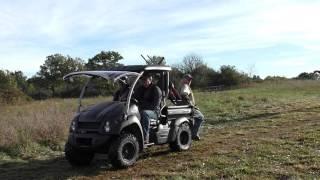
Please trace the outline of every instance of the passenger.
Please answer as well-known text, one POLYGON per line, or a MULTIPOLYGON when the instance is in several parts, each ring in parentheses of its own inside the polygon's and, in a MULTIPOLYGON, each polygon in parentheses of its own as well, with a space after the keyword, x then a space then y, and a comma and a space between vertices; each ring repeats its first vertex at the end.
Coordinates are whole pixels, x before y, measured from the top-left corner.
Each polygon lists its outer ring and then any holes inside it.
POLYGON ((120 87, 115 93, 113 96, 113 101, 125 101, 127 98, 127 96, 129 92, 128 77, 126 76, 119 78, 119 83, 120 87))
POLYGON ((190 86, 192 81, 192 77, 190 74, 186 74, 182 80, 181 82, 180 93, 182 100, 184 104, 189 104, 195 107, 195 108, 194 109, 193 114, 194 112, 194 121, 195 119, 194 125, 192 128, 192 138, 195 140, 200 140, 199 131, 200 128, 204 120, 204 116, 203 115, 197 107, 196 108, 195 106, 195 102, 193 94, 190 86))
POLYGON ((149 136, 150 120, 152 119, 156 119, 159 117, 160 113, 160 109, 161 97, 162 95, 161 90, 159 87, 152 83, 152 77, 150 74, 146 74, 142 76, 143 85, 137 88, 133 97, 137 99, 139 104, 139 108, 141 116, 141 121, 144 135, 145 143, 149 143, 149 136))

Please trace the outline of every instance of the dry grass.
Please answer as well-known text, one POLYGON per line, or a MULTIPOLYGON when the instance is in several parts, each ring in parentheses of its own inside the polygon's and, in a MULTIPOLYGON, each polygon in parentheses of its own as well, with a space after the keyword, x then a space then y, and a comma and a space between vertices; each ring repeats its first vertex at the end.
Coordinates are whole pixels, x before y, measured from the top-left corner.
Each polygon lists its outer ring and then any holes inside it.
POLYGON ((72 113, 72 107, 74 107, 74 100, 49 100, 47 101, 42 101, 34 102, 18 106, 8 106, 2 109, 1 108, 0 127, 0 147, 12 155, 21 155, 25 154, 29 147, 35 143, 49 146, 53 148, 65 139, 68 131, 68 127, 72 113))
MULTIPOLYGON (((48 147, 53 150, 61 150, 68 134, 68 130, 70 122, 77 108, 77 99, 50 99, 52 100, 40 101, 36 101, 21 105, 11 105, 5 106, 0 109, 0 149, 12 156, 26 157, 37 155, 42 149, 37 147, 41 146, 48 147)), ((103 99, 101 98, 96 98, 88 99, 86 103, 94 104, 93 102, 103 99)))

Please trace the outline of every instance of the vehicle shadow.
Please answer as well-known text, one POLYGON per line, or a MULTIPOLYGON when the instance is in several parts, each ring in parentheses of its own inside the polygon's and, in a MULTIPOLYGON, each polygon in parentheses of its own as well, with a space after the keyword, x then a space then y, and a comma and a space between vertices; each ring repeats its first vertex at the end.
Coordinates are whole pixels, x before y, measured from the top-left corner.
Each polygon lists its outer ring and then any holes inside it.
MULTIPOLYGON (((105 174, 109 171, 110 172, 119 170, 120 169, 113 168, 110 163, 106 156, 95 158, 91 165, 86 167, 72 167, 62 155, 58 157, 53 158, 46 160, 30 160, 26 162, 24 161, 10 162, 4 163, 0 163, 0 179, 18 180, 21 179, 68 179, 74 177, 91 177, 96 176, 102 173, 105 174)), ((165 155, 170 153, 169 149, 160 148, 158 149, 152 148, 151 152, 148 150, 140 155, 139 160, 165 155)))

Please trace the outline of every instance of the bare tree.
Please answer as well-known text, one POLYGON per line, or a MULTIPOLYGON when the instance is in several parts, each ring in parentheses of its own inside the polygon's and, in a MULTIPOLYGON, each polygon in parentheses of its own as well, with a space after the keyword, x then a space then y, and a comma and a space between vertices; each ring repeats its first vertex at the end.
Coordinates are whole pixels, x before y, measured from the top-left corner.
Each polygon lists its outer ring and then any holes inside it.
POLYGON ((196 54, 190 54, 186 56, 183 59, 182 63, 176 65, 177 70, 183 74, 190 74, 192 75, 194 80, 193 81, 192 86, 195 87, 207 86, 210 81, 211 83, 211 78, 212 73, 215 73, 213 69, 209 68, 204 62, 201 56, 196 54))
POLYGON ((255 71, 256 67, 255 69, 255 64, 250 64, 250 66, 249 64, 247 68, 248 72, 248 76, 251 77, 253 77, 254 73, 255 75, 255 71))
POLYGON ((203 61, 202 57, 196 54, 189 54, 183 58, 183 61, 179 68, 183 73, 188 73, 193 75, 197 73, 203 66, 207 66, 206 65, 203 61))

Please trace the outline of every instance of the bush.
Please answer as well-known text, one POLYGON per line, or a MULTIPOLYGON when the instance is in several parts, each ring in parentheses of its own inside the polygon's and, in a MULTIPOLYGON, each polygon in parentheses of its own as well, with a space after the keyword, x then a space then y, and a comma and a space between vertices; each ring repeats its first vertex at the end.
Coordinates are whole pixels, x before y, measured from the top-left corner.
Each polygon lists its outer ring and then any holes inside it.
POLYGON ((38 100, 42 100, 47 99, 51 97, 52 97, 52 92, 49 90, 41 88, 42 89, 38 89, 31 92, 29 92, 29 97, 30 95, 33 99, 38 100))
POLYGON ((23 102, 30 100, 25 94, 18 89, 14 88, 10 88, 6 89, 1 89, 0 92, 0 104, 15 104, 23 102))
POLYGON ((22 102, 27 100, 31 100, 19 89, 18 90, 18 85, 14 74, 13 74, 8 71, 4 71, 0 70, 0 104, 13 104, 22 102))

